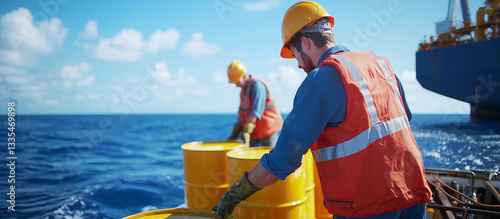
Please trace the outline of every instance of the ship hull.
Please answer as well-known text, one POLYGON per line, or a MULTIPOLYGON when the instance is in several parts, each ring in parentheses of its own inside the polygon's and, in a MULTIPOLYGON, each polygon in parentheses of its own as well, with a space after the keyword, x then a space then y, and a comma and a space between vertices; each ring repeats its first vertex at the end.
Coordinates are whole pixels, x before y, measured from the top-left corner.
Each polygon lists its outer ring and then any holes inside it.
POLYGON ((490 40, 423 51, 416 52, 416 67, 417 79, 424 88, 451 98, 469 103, 471 108, 471 118, 478 119, 487 119, 500 120, 500 38, 490 40))

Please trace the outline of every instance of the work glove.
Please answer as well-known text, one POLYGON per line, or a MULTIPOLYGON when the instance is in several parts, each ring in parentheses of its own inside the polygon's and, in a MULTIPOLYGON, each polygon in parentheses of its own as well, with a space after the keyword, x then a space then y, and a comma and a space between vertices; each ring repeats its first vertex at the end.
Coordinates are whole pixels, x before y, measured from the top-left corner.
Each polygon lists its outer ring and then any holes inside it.
POLYGON ((227 140, 237 140, 238 137, 240 133, 243 129, 243 126, 238 123, 235 123, 233 129, 232 133, 227 140))
POLYGON ((250 140, 251 133, 252 133, 256 126, 255 123, 250 122, 246 122, 243 128, 243 135, 242 139, 244 143, 245 144, 249 144, 250 140))
POLYGON ((216 211, 216 217, 221 218, 226 215, 231 215, 236 207, 240 202, 245 200, 260 189, 254 187, 248 180, 248 172, 244 172, 243 176, 234 184, 230 187, 229 191, 224 194, 221 198, 220 202, 211 210, 216 211))

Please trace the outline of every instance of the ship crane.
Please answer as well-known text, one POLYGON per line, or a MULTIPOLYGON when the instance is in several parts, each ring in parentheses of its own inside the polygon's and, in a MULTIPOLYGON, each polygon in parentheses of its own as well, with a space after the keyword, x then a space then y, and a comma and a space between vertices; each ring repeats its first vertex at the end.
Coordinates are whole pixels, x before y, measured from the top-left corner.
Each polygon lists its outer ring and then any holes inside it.
MULTIPOLYGON (((442 34, 446 34, 447 33, 453 29, 455 29, 459 26, 459 22, 457 18, 459 2, 459 0, 449 0, 448 14, 445 20, 441 22, 436 23, 436 33, 440 35, 442 34)), ((463 22, 464 27, 470 27, 471 25, 470 13, 469 6, 469 1, 467 0, 460 0, 462 12, 463 22)))

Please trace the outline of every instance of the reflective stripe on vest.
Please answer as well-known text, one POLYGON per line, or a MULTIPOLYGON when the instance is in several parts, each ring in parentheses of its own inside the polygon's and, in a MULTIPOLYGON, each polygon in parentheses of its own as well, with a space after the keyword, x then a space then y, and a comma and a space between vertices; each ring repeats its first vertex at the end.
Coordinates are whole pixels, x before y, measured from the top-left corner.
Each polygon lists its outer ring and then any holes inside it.
MULTIPOLYGON (((373 52, 370 51, 369 53, 371 54, 377 59, 378 63, 382 70, 385 76, 387 81, 391 86, 398 100, 400 100, 400 94, 399 89, 390 73, 389 69, 386 62, 385 61, 381 56, 379 56, 373 52)), ((398 101, 398 104, 402 113, 405 113, 405 110, 403 106, 402 105, 401 101, 398 101)))
MULTIPOLYGON (((263 109, 265 110, 269 110, 275 106, 275 104, 273 100, 272 103, 268 105, 263 109)), ((251 110, 241 108, 238 110, 245 112, 250 112, 251 110)), ((243 104, 245 105, 247 104, 243 104)), ((245 107, 247 106, 243 106, 245 107)))
POLYGON ((404 116, 389 120, 385 122, 379 123, 374 125, 367 130, 361 133, 354 138, 340 144, 324 148, 319 149, 312 151, 315 162, 319 162, 331 160, 340 158, 348 156, 356 153, 361 151, 377 140, 405 129, 410 128, 410 125, 407 116, 404 116))
MULTIPOLYGON (((355 81, 359 86, 371 118, 372 127, 359 134, 354 138, 340 144, 312 151, 315 162, 320 162, 340 158, 354 154, 365 149, 372 143, 381 138, 410 127, 409 121, 406 116, 399 117, 391 120, 380 123, 376 109, 370 91, 369 91, 365 80, 355 65, 348 59, 341 55, 332 56, 345 65, 355 81)), ((383 58, 373 53, 371 53, 376 59, 386 78, 396 95, 398 102, 403 114, 405 113, 399 97, 399 90, 396 85, 383 58)))
POLYGON ((368 108, 370 114, 371 120, 371 124, 373 125, 379 122, 379 120, 377 112, 375 108, 374 102, 370 92, 368 89, 367 84, 365 80, 357 68, 353 63, 343 56, 341 55, 333 55, 333 57, 340 61, 340 62, 346 66, 353 78, 359 86, 364 97, 364 100, 368 108))

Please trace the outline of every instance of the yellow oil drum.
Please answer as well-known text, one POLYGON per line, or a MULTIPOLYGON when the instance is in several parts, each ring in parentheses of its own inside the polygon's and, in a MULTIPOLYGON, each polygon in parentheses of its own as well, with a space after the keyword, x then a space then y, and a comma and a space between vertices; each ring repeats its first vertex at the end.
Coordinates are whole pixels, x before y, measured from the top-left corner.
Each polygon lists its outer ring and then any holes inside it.
MULTIPOLYGON (((175 208, 173 209, 166 209, 144 212, 136 214, 123 218, 124 219, 182 219, 199 219, 208 218, 213 219, 216 215, 214 211, 209 210, 205 209, 187 208, 175 208)), ((221 219, 236 219, 235 217, 228 215, 221 219)))
POLYGON ((304 171, 305 179, 305 191, 307 199, 305 204, 306 206, 307 219, 316 219, 315 210, 316 201, 315 198, 315 186, 316 186, 314 177, 315 173, 315 165, 312 153, 310 150, 304 155, 302 167, 303 166, 304 166, 305 172, 304 171))
POLYGON ((332 219, 333 215, 329 213, 324 205, 324 198, 321 186, 321 182, 320 181, 315 163, 314 162, 313 168, 314 166, 314 180, 316 185, 315 190, 315 201, 316 199, 315 206, 315 210, 316 218, 319 219, 332 219))
POLYGON ((246 147, 240 141, 202 141, 183 144, 181 147, 183 149, 184 177, 184 191, 185 203, 187 208, 198 208, 211 210, 220 200, 221 196, 229 190, 228 164, 228 160, 226 153, 234 149, 246 147))
MULTIPOLYGON (((235 209, 232 215, 239 219, 256 219, 269 218, 292 219, 302 219, 307 217, 306 212, 305 178, 304 177, 305 168, 302 166, 289 176, 283 181, 279 181, 262 189, 251 196, 246 200, 240 203, 235 209)), ((250 171, 259 161, 261 157, 272 149, 271 147, 261 147, 259 148, 249 148, 231 151, 227 153, 229 165, 229 181, 231 185, 235 183, 243 175, 244 171, 250 171)))

